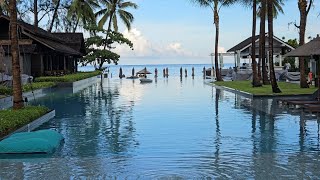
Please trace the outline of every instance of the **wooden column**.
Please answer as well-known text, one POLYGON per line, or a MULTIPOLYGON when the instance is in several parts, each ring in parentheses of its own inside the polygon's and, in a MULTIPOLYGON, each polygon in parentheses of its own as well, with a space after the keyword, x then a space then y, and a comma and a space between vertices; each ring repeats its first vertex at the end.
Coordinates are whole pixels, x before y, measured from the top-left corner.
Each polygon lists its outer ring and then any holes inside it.
POLYGON ((66 61, 66 57, 64 56, 63 55, 64 67, 64 71, 68 70, 67 69, 66 61))

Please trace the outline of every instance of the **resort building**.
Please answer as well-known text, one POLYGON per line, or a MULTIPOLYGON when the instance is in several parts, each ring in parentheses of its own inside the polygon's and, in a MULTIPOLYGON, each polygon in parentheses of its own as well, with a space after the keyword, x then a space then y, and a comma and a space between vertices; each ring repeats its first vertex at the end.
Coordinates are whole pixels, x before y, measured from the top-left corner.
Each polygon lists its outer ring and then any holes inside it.
MULTIPOLYGON (((81 33, 50 33, 40 28, 35 28, 33 25, 20 21, 18 23, 18 31, 19 45, 20 59, 21 73, 24 74, 34 76, 66 74, 76 72, 79 59, 85 55, 85 48, 83 34, 81 33)), ((9 17, 1 15, 0 18, 0 72, 11 75, 12 67, 10 51, 10 35, 9 26, 10 22, 9 17)))
MULTIPOLYGON (((230 53, 234 53, 235 59, 235 66, 237 67, 241 67, 240 61, 241 59, 248 60, 248 65, 250 65, 252 61, 251 60, 252 39, 252 37, 249 37, 243 41, 233 47, 226 52, 230 53)), ((276 67, 281 67, 283 66, 282 62, 284 59, 283 55, 284 55, 294 49, 294 48, 279 38, 275 36, 274 35, 273 40, 274 61, 276 67)), ((256 37, 255 35, 255 40, 256 44, 255 45, 256 59, 260 58, 259 57, 259 43, 260 37, 258 34, 256 37)), ((266 32, 266 50, 265 55, 266 53, 267 63, 268 61, 268 47, 269 47, 268 43, 269 43, 268 39, 268 35, 266 32)))

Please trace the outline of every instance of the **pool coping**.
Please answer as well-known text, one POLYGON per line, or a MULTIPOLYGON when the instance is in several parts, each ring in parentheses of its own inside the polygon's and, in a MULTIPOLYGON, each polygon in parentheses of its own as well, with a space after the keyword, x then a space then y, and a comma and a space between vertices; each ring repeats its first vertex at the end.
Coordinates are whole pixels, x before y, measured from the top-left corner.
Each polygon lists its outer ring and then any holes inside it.
POLYGON ((1 138, 0 137, 0 141, 10 136, 15 133, 25 132, 29 132, 32 131, 40 126, 45 123, 54 118, 56 114, 55 111, 56 110, 51 110, 42 116, 27 124, 21 127, 5 136, 1 138))
POLYGON ((95 75, 95 76, 88 78, 73 82, 57 82, 57 87, 60 88, 72 88, 72 92, 75 93, 95 83, 102 78, 102 75, 95 75))
MULTIPOLYGON (((51 86, 53 87, 42 88, 31 91, 25 92, 23 92, 22 96, 24 101, 26 97, 27 98, 29 102, 29 100, 34 98, 37 99, 46 95, 46 93, 45 92, 57 87, 58 86, 51 86)), ((13 106, 13 96, 6 96, 8 97, 1 98, 0 101, 0 109, 7 109, 13 106), (1 106, 1 104, 6 104, 5 106, 1 106)))

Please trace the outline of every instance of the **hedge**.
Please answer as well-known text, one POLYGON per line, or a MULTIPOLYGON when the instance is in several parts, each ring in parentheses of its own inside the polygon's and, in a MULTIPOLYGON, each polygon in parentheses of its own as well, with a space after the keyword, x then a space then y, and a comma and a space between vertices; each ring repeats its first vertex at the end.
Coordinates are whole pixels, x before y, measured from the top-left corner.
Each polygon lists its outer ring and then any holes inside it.
POLYGON ((49 112, 49 110, 47 107, 39 106, 27 106, 22 109, 18 110, 9 109, 7 110, 0 110, 0 137, 3 137, 23 126, 33 121, 49 112))
POLYGON ((96 76, 101 74, 101 71, 95 71, 91 72, 80 72, 73 74, 66 75, 62 76, 44 76, 36 78, 35 79, 36 82, 73 82, 85 79, 96 76))
MULTIPOLYGON (((35 82, 31 84, 26 84, 22 86, 22 91, 24 92, 28 92, 32 90, 32 89, 34 90, 44 88, 52 87, 56 85, 56 83, 54 82, 35 82)), ((0 86, 0 95, 4 95, 9 96, 7 95, 12 95, 13 91, 12 88, 7 87, 3 86, 0 86)))

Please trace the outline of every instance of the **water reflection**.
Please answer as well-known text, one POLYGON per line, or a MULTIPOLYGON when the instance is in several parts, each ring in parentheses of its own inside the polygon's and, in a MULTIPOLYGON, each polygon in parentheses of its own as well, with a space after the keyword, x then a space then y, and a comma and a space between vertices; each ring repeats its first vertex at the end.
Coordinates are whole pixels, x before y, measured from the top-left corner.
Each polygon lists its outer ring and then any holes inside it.
POLYGON ((56 92, 45 98, 41 99, 40 103, 56 109, 57 117, 40 128, 50 128, 55 129, 62 133, 66 139, 62 147, 54 155, 46 157, 0 160, 0 178, 7 179, 33 179, 37 177, 41 179, 61 179, 89 177, 96 179, 126 178, 133 179, 145 178, 152 179, 208 178, 227 179, 314 179, 320 177, 319 120, 306 114, 290 113, 287 109, 280 106, 272 99, 254 99, 208 86, 202 78, 185 78, 182 83, 180 77, 159 78, 156 84, 142 84, 137 80, 115 79, 111 80, 107 79, 75 94, 66 91, 56 92))

